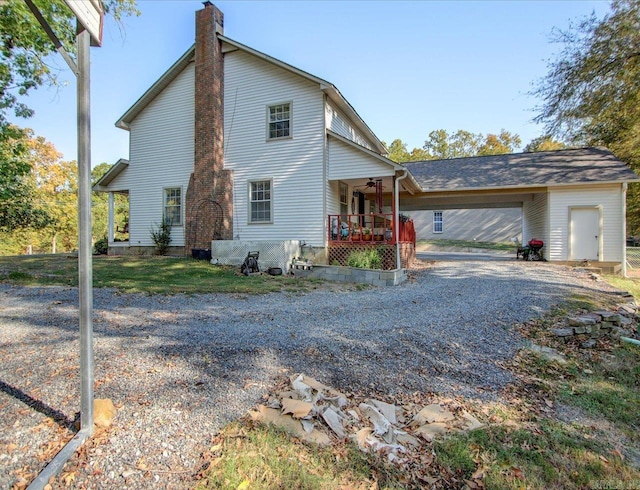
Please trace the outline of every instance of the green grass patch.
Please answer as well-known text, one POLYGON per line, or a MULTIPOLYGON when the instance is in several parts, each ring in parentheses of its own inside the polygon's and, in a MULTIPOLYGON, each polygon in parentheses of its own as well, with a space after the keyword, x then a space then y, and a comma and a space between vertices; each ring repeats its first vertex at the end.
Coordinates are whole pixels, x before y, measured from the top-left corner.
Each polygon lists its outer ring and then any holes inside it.
POLYGON ((560 383, 559 398, 563 403, 578 407, 592 416, 598 418, 602 417, 623 433, 631 440, 640 442, 640 348, 633 345, 623 344, 613 349, 603 360, 590 365, 570 382, 560 383))
POLYGON ((421 240, 417 242, 418 247, 421 245, 433 245, 447 247, 457 247, 466 249, 471 248, 505 251, 511 251, 515 253, 516 248, 514 244, 509 242, 497 242, 475 241, 464 240, 444 239, 432 239, 428 240, 421 240))
POLYGON ((248 423, 234 423, 229 426, 216 438, 209 454, 209 467, 196 487, 197 490, 214 489, 254 489, 258 490, 285 489, 319 490, 324 489, 370 489, 375 481, 380 489, 395 489, 406 488, 400 481, 399 471, 380 460, 358 450, 354 445, 350 444, 321 448, 305 444, 273 427, 248 423))
MULTIPOLYGON (((199 261, 188 258, 164 257, 136 257, 130 256, 108 257, 93 257, 93 287, 114 287, 124 292, 139 293, 166 294, 246 293, 250 294, 283 291, 303 291, 317 288, 322 281, 282 276, 256 275, 248 277, 241 275, 236 267, 214 266, 205 261, 199 261)), ((67 285, 76 286, 78 282, 78 261, 75 256, 59 255, 0 257, 0 281, 28 285, 67 285)))
POLYGON ((640 279, 634 278, 625 278, 618 276, 609 275, 605 276, 605 280, 614 286, 633 295, 636 301, 640 301, 640 279))
POLYGON ((620 457, 611 454, 608 446, 586 432, 579 431, 569 425, 543 418, 534 424, 529 424, 525 427, 513 427, 498 424, 466 434, 454 436, 446 440, 435 443, 436 463, 441 467, 443 472, 458 480, 470 479, 478 469, 483 474, 485 487, 493 489, 570 489, 589 488, 594 481, 616 478, 626 480, 638 478, 640 474, 627 466, 620 457))

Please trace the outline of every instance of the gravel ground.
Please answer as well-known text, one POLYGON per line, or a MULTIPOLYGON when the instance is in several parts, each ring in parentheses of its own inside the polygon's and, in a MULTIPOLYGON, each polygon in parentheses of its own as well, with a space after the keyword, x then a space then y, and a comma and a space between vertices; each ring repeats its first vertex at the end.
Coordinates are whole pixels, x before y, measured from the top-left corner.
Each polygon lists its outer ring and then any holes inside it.
MULTIPOLYGON (((411 281, 397 287, 350 291, 328 288, 308 293, 280 293, 257 296, 230 294, 186 296, 154 296, 123 294, 107 289, 94 290, 94 310, 96 398, 111 398, 119 409, 114 424, 107 432, 100 433, 69 462, 54 489, 69 484, 76 488, 190 488, 199 467, 199 454, 208 447, 212 434, 226 423, 245 414, 283 373, 302 372, 348 393, 395 393, 421 391, 491 400, 511 378, 496 362, 513 356, 522 342, 509 326, 540 315, 573 293, 592 294, 613 289, 577 270, 540 263, 468 261, 441 262, 412 274, 411 281)), ((31 288, 0 284, 0 463, 0 489, 33 479, 73 433, 68 429, 79 406, 77 289, 62 287, 31 288)))

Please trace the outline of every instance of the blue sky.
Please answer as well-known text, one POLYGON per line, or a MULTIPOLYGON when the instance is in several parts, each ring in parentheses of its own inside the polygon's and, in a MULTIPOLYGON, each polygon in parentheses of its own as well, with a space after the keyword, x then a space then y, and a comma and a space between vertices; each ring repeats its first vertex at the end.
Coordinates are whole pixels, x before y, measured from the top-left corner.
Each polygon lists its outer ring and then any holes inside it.
MULTIPOLYGON (((378 137, 388 143, 399 137, 411 148, 422 145, 431 130, 443 128, 452 131, 460 129, 486 134, 499 132, 502 128, 520 134, 524 145, 543 131, 531 122, 537 101, 527 95, 533 82, 546 74, 546 62, 560 47, 548 42, 552 27, 566 28, 571 21, 595 12, 601 18, 609 9, 608 1, 353 1, 266 2, 244 1, 216 1, 225 16, 225 35, 334 83, 378 137)), ((113 163, 120 157, 128 157, 128 132, 115 128, 114 123, 142 94, 194 41, 194 12, 203 7, 199 0, 138 0, 141 16, 125 19, 123 31, 111 19, 107 19, 102 48, 92 48, 92 164, 113 163)), ((58 56, 50 61, 63 70, 62 77, 69 85, 58 90, 42 88, 32 94, 27 102, 37 113, 32 119, 15 121, 50 140, 67 159, 76 159, 75 79, 58 56)))

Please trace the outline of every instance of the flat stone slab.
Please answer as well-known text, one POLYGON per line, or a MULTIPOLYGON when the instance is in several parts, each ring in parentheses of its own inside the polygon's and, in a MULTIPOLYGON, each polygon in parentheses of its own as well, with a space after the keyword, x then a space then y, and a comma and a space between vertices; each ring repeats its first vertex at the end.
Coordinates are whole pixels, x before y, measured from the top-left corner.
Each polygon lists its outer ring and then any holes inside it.
POLYGON ((554 349, 549 347, 541 346, 531 343, 527 348, 531 351, 537 354, 544 359, 553 362, 557 362, 561 364, 565 364, 568 362, 566 356, 565 356, 554 349))
POLYGON ((579 327, 590 325, 594 325, 601 319, 590 315, 581 315, 583 316, 569 317, 568 321, 570 326, 574 326, 579 327))
POLYGON ((553 334, 559 337, 564 337, 573 336, 574 332, 573 328, 555 328, 551 330, 553 334))

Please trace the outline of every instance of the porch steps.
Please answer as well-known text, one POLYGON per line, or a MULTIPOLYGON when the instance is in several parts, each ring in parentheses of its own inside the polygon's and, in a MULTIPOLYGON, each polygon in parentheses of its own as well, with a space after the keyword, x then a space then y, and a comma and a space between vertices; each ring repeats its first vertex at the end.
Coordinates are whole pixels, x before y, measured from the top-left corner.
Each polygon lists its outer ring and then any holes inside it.
POLYGON ((606 262, 590 261, 586 263, 579 261, 569 261, 565 262, 558 262, 561 264, 568 265, 574 267, 580 268, 584 270, 598 274, 621 275, 622 271, 622 264, 619 262, 606 262))

